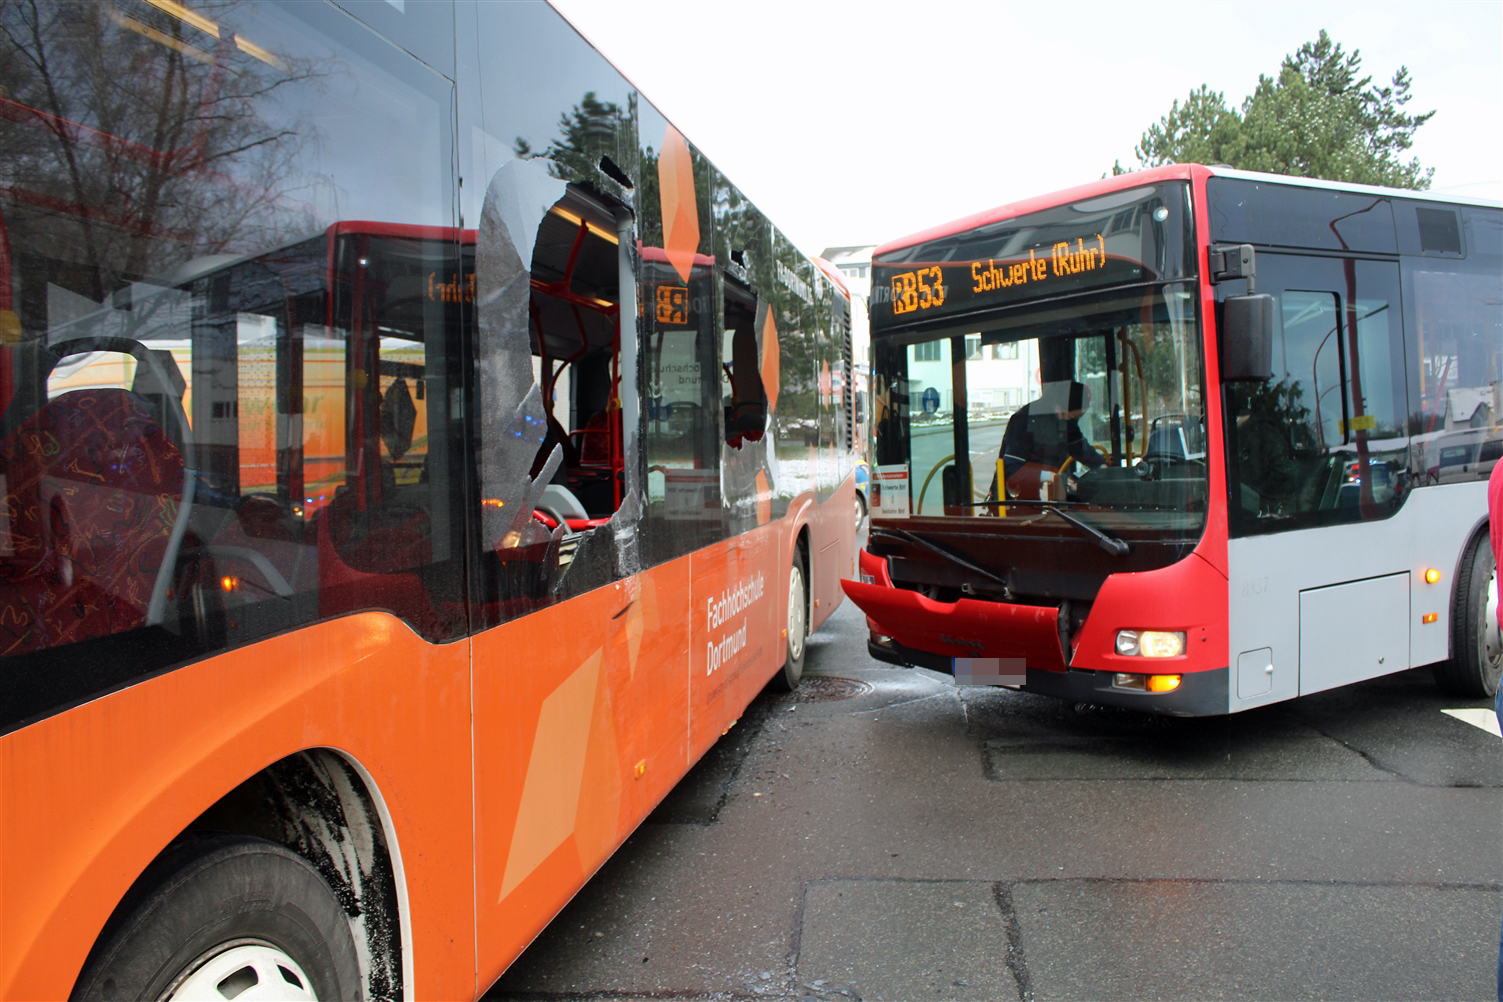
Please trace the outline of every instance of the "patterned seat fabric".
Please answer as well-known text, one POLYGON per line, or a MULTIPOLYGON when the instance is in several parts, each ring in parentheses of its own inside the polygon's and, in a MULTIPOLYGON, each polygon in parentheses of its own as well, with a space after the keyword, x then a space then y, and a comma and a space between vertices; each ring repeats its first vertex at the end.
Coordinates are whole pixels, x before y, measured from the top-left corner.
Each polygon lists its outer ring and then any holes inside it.
POLYGON ((610 413, 617 415, 615 426, 619 430, 619 409, 613 412, 609 411, 598 412, 587 421, 584 427, 571 433, 580 439, 578 447, 580 465, 604 466, 611 464, 612 452, 610 413))
POLYGON ((0 470, 6 478, 0 537, 0 654, 18 654, 126 631, 144 625, 151 594, 179 508, 185 467, 181 453, 137 395, 118 388, 68 391, 49 402, 0 443, 0 470))

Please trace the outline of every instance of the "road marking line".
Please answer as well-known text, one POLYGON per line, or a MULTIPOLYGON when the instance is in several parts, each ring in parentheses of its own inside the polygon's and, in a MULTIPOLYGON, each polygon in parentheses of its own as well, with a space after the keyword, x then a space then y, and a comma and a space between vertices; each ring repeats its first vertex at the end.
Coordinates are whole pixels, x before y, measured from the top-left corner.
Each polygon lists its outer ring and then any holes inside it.
POLYGON ((1461 709, 1443 709, 1443 713, 1461 721, 1479 728, 1495 736, 1503 737, 1503 729, 1500 729, 1498 718, 1492 709, 1478 708, 1465 708, 1461 709))

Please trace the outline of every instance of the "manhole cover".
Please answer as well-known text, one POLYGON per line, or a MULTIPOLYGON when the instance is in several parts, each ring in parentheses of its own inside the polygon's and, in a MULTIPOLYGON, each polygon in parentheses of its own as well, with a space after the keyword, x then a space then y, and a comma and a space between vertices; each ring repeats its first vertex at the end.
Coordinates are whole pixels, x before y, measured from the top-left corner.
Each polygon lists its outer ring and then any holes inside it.
POLYGON ((834 676, 805 675, 793 694, 796 702, 825 702, 847 699, 873 691, 873 686, 861 680, 834 676))

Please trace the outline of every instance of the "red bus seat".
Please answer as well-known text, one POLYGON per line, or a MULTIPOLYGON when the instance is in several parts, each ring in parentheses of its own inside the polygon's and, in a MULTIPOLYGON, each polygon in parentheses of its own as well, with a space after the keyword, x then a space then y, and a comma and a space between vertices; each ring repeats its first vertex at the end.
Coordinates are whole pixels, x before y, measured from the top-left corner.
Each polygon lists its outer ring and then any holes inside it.
POLYGON ((317 545, 318 563, 319 615, 324 618, 370 609, 383 609, 412 624, 420 633, 443 632, 443 615, 434 605, 419 571, 432 562, 431 527, 427 511, 407 505, 389 504, 360 509, 354 490, 338 493, 329 505, 317 512, 309 528, 317 545))
POLYGON ((587 421, 583 427, 572 432, 571 435, 577 438, 577 448, 580 465, 591 466, 612 466, 612 435, 619 427, 619 410, 598 412, 587 421), (609 413, 615 413, 617 417, 614 429, 608 418, 609 413))
POLYGON ((6 479, 5 514, 8 531, 0 542, 0 653, 22 653, 117 633, 145 625, 148 606, 181 500, 184 474, 183 456, 137 396, 123 389, 72 390, 50 401, 0 443, 0 459, 6 479))
POLYGON ((573 440, 577 442, 578 464, 569 468, 566 481, 569 488, 587 503, 592 511, 614 511, 619 505, 624 464, 621 444, 621 415, 619 404, 614 404, 605 410, 598 412, 587 421, 583 427, 570 433, 573 440))

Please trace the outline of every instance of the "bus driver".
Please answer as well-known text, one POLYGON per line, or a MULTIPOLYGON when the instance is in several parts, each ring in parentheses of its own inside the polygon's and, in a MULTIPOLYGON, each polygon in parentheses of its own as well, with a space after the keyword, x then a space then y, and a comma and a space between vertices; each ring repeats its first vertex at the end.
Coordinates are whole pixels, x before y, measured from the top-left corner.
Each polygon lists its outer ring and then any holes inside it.
POLYGON ((1063 484, 1054 487, 1055 476, 1068 459, 1073 459, 1090 468, 1100 467, 1106 461, 1087 441, 1078 424, 1080 416, 1091 407, 1090 388, 1074 380, 1044 383, 1040 397, 1018 409, 1009 419, 999 452, 1009 496, 1020 498, 1042 497, 1046 489, 1049 497, 1063 498, 1063 484))

